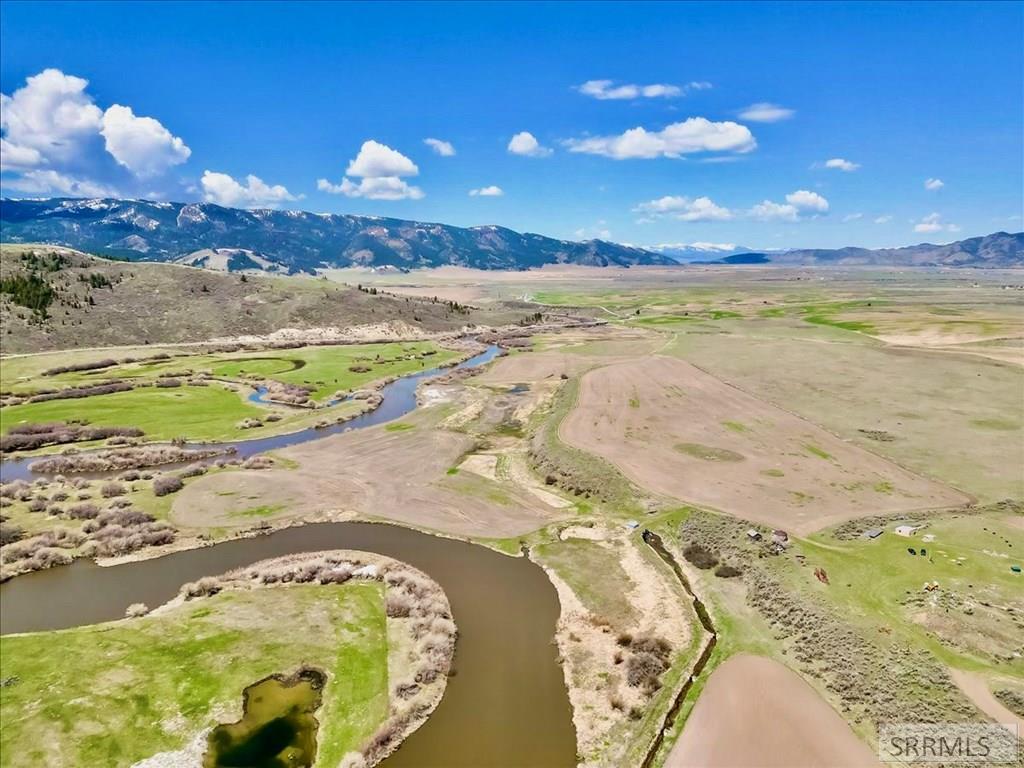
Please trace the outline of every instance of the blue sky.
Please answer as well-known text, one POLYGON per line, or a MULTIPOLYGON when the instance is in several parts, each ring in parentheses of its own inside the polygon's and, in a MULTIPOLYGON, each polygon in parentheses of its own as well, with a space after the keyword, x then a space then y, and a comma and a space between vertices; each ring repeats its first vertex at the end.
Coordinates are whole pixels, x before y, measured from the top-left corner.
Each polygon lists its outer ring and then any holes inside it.
POLYGON ((426 4, 118 4, 5 2, 0 7, 0 90, 3 94, 3 195, 12 197, 101 194, 381 215, 465 225, 494 224, 571 239, 599 237, 646 246, 668 243, 734 243, 755 248, 862 245, 871 247, 945 241, 1021 227, 1024 118, 1021 3, 426 4))

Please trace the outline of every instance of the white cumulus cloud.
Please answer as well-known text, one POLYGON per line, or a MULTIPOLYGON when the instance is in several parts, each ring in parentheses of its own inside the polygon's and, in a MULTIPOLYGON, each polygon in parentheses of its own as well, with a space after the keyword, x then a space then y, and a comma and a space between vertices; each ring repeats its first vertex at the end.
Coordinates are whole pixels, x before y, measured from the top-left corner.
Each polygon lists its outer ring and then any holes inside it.
POLYGON ((940 179, 936 178, 928 178, 923 185, 926 190, 933 191, 937 191, 945 186, 944 182, 940 179))
MULTIPOLYGON (((137 179, 154 177, 187 160, 191 152, 182 139, 173 135, 155 118, 136 116, 130 107, 116 104, 105 111, 97 105, 88 90, 89 80, 49 68, 25 79, 25 84, 10 95, 0 94, 0 170, 22 177, 5 179, 5 185, 25 191, 91 197, 117 194, 116 189, 131 183, 128 174, 137 179)), ((162 191, 147 186, 147 195, 158 196, 162 191)))
POLYGON ((822 213, 829 211, 829 203, 824 197, 817 193, 805 190, 798 190, 787 195, 786 198, 787 202, 802 211, 812 211, 822 213))
POLYGON ((192 153, 181 138, 174 136, 158 121, 150 117, 140 117, 135 115, 130 107, 114 104, 103 114, 101 132, 105 140, 105 147, 118 163, 127 168, 139 177, 150 177, 161 174, 171 167, 185 162, 192 153))
POLYGON ((780 204, 769 200, 765 200, 751 208, 750 215, 757 219, 765 221, 777 220, 794 222, 799 220, 799 212, 795 206, 788 204, 780 204))
POLYGON ((934 212, 922 218, 912 229, 918 233, 933 233, 945 231, 953 233, 958 232, 962 229, 956 224, 944 223, 940 214, 934 212))
POLYGON ((52 195, 94 198, 119 196, 117 190, 110 186, 86 179, 77 178, 48 169, 36 169, 23 172, 19 177, 4 181, 5 185, 17 190, 34 195, 52 195))
POLYGON ((585 82, 575 88, 582 94, 600 100, 629 100, 641 98, 674 98, 682 96, 690 91, 707 89, 712 87, 711 83, 704 81, 693 81, 682 86, 659 83, 643 85, 637 84, 617 84, 611 79, 596 79, 585 82))
POLYGON ((500 187, 495 185, 491 185, 475 189, 471 189, 468 194, 471 196, 478 196, 489 197, 502 196, 504 193, 500 187))
POLYGON ((852 172, 860 168, 859 164, 850 161, 842 158, 834 158, 827 160, 824 164, 825 168, 840 170, 846 172, 852 172))
POLYGON ((331 194, 342 194, 348 197, 390 201, 408 199, 421 199, 426 195, 421 188, 409 184, 404 180, 395 176, 361 178, 357 184, 347 178, 343 178, 341 184, 333 184, 325 179, 317 179, 317 189, 331 194))
POLYGON ((727 208, 717 205, 708 196, 703 196, 693 199, 683 196, 665 196, 660 198, 642 203, 635 207, 634 212, 647 214, 654 217, 668 217, 687 222, 721 221, 733 218, 733 213, 727 208))
POLYGON ((530 157, 545 157, 551 155, 553 151, 549 148, 540 145, 537 139, 529 131, 523 131, 514 135, 509 142, 507 149, 508 153, 530 157))
POLYGON ((806 190, 798 190, 786 196, 786 203, 777 203, 766 199, 753 207, 748 214, 754 218, 765 221, 784 221, 795 222, 800 221, 803 214, 815 215, 825 213, 830 209, 827 199, 817 193, 806 190))
POLYGON ((426 195, 421 188, 409 184, 401 177, 418 175, 419 169, 413 161, 402 153, 374 140, 367 140, 362 145, 358 154, 348 165, 345 178, 337 185, 323 178, 317 180, 317 189, 332 194, 341 194, 349 197, 391 201, 407 199, 421 199, 426 195), (358 177, 358 183, 351 180, 347 176, 358 177))
POLYGON ((766 102, 761 102, 750 105, 739 112, 739 115, 742 119, 754 122, 772 123, 777 122, 791 118, 795 114, 794 110, 770 103, 766 102))
POLYGON ((756 142, 748 127, 731 121, 713 122, 701 117, 693 117, 681 122, 671 124, 659 131, 649 131, 641 127, 632 128, 619 135, 566 140, 565 144, 571 152, 601 155, 615 159, 650 159, 660 157, 678 158, 686 154, 702 152, 730 152, 743 153, 751 151, 756 147, 756 142))
POLYGON ((227 174, 205 170, 201 179, 201 185, 205 200, 222 206, 250 208, 257 207, 275 207, 283 202, 292 201, 300 198, 293 195, 282 185, 269 185, 253 174, 247 176, 244 185, 227 174))
POLYGON ((413 161, 401 153, 389 147, 374 140, 368 140, 363 143, 357 156, 350 162, 345 174, 350 176, 367 177, 390 177, 413 176, 418 175, 419 170, 413 161))
POLYGON ((426 138, 422 141, 433 150, 437 154, 444 157, 456 156, 456 151, 454 147, 450 142, 435 138, 426 138))
POLYGON ((894 216, 888 214, 884 214, 879 216, 874 219, 874 224, 885 224, 891 222, 894 216))
POLYGON ((42 155, 37 149, 30 147, 15 145, 0 137, 0 170, 7 171, 21 171, 33 168, 42 163, 42 155))
POLYGON ((842 221, 846 223, 859 220, 863 218, 863 214, 859 212, 851 213, 843 216, 842 221))
POLYGON ((38 155, 38 162, 61 163, 75 159, 82 149, 82 145, 97 134, 100 128, 103 114, 86 92, 87 80, 66 74, 57 69, 50 68, 26 79, 26 85, 14 92, 12 96, 0 95, 0 125, 7 145, 7 153, 19 157, 23 161, 33 156, 32 150, 38 155))

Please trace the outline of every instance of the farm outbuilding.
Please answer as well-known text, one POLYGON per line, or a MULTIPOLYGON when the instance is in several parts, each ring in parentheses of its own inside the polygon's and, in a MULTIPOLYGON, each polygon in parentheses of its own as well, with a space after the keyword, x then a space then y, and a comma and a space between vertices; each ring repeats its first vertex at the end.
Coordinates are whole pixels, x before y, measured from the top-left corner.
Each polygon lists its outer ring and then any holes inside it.
POLYGON ((913 536, 916 530, 917 530, 915 526, 907 525, 901 525, 894 528, 894 533, 901 536, 908 537, 913 536))
POLYGON ((864 538, 871 539, 875 539, 882 535, 884 531, 880 528, 873 528, 865 531, 862 535, 864 538))

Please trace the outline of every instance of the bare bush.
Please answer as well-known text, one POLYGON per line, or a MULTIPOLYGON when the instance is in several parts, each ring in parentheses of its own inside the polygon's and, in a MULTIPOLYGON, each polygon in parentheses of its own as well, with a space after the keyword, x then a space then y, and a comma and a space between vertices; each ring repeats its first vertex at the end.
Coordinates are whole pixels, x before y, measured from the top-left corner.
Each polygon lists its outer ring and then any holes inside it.
POLYGON ((175 476, 168 475, 155 478, 153 482, 153 490, 155 495, 160 497, 174 493, 182 489, 184 485, 181 479, 175 476))
POLYGON ((125 486, 118 482, 112 482, 105 483, 101 488, 101 495, 105 498, 113 498, 118 496, 122 496, 127 492, 125 486))
POLYGON ((51 368, 43 371, 41 376, 53 376, 63 373, 96 370, 114 366, 118 364, 116 360, 112 359, 103 359, 98 361, 86 362, 51 368))
POLYGON ((47 505, 44 499, 35 498, 30 501, 28 505, 28 510, 31 512, 41 512, 45 511, 47 505))
POLYGON ((176 388, 182 386, 182 383, 180 379, 167 377, 169 378, 158 378, 155 383, 155 386, 159 388, 176 388))
POLYGON ((251 456, 242 463, 242 468, 247 469, 268 469, 273 467, 274 463, 273 459, 267 456, 261 455, 251 456))
POLYGON ((91 503, 79 503, 70 506, 67 510, 68 517, 75 519, 94 519, 99 515, 100 511, 98 505, 91 503))
POLYGON ((683 553, 685 558, 696 567, 705 570, 712 568, 717 565, 719 561, 717 556, 711 551, 701 544, 695 542, 690 544, 685 548, 683 553))
POLYGON ((386 602, 386 613, 389 618, 404 618, 409 616, 412 610, 413 602, 407 595, 391 591, 389 591, 386 602))
POLYGON ((128 618, 138 618, 144 616, 149 613, 149 609, 146 603, 134 603, 128 606, 124 615, 128 618))
POLYGON ((733 578, 742 575, 742 571, 734 566, 725 564, 721 564, 714 572, 715 576, 723 578, 733 578))
POLYGON ((42 402, 61 399, 76 399, 133 390, 134 386, 132 383, 119 381, 79 387, 71 387, 52 392, 36 394, 29 398, 29 402, 42 402))
POLYGON ((334 567, 325 569, 320 572, 319 579, 321 584, 339 584, 344 583, 351 579, 352 573, 352 568, 346 564, 342 564, 334 567))
POLYGON ((202 464, 196 463, 188 466, 179 472, 178 475, 181 478, 189 478, 203 475, 207 473, 207 467, 202 464))
POLYGON ((182 587, 181 592, 186 600, 201 597, 211 596, 221 591, 222 586, 219 580, 214 577, 203 577, 197 581, 188 583, 182 587))
POLYGON ((39 460, 30 464, 30 471, 46 474, 119 471, 194 461, 232 453, 234 449, 197 449, 187 450, 173 446, 152 446, 154 447, 107 450, 85 454, 64 454, 39 460))
POLYGON ((112 509, 102 512, 96 519, 98 524, 102 527, 113 525, 121 526, 126 528, 138 526, 148 523, 154 522, 155 518, 149 514, 133 508, 123 508, 121 509, 112 509))
POLYGON ((0 523, 0 546, 5 546, 21 540, 24 536, 24 530, 18 526, 10 523, 0 523))

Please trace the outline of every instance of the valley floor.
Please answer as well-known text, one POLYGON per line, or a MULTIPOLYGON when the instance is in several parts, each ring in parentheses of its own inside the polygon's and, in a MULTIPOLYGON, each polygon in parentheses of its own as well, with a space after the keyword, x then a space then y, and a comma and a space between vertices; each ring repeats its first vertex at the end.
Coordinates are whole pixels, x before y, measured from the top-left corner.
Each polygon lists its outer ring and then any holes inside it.
MULTIPOLYGON (((510 352, 476 375, 455 375, 419 386, 420 407, 400 420, 275 451, 271 468, 227 467, 185 479, 182 491, 146 503, 178 533, 175 543, 134 557, 315 521, 356 519, 392 522, 528 556, 547 571, 562 604, 555 639, 573 711, 579 759, 584 765, 806 765, 829 764, 871 764, 878 721, 897 713, 962 721, 984 719, 1024 695, 1020 592, 1024 487, 1024 312, 995 275, 922 273, 920 277, 867 271, 697 270, 682 279, 631 269, 587 279, 555 271, 471 281, 452 273, 379 278, 395 291, 465 290, 459 298, 484 301, 512 293, 604 320, 598 327, 529 332, 508 342, 510 352), (642 539, 645 528, 657 532, 714 619, 718 642, 704 672, 689 685, 690 671, 708 636, 678 577, 642 539)), ((25 518, 32 496, 6 506, 25 518)))

